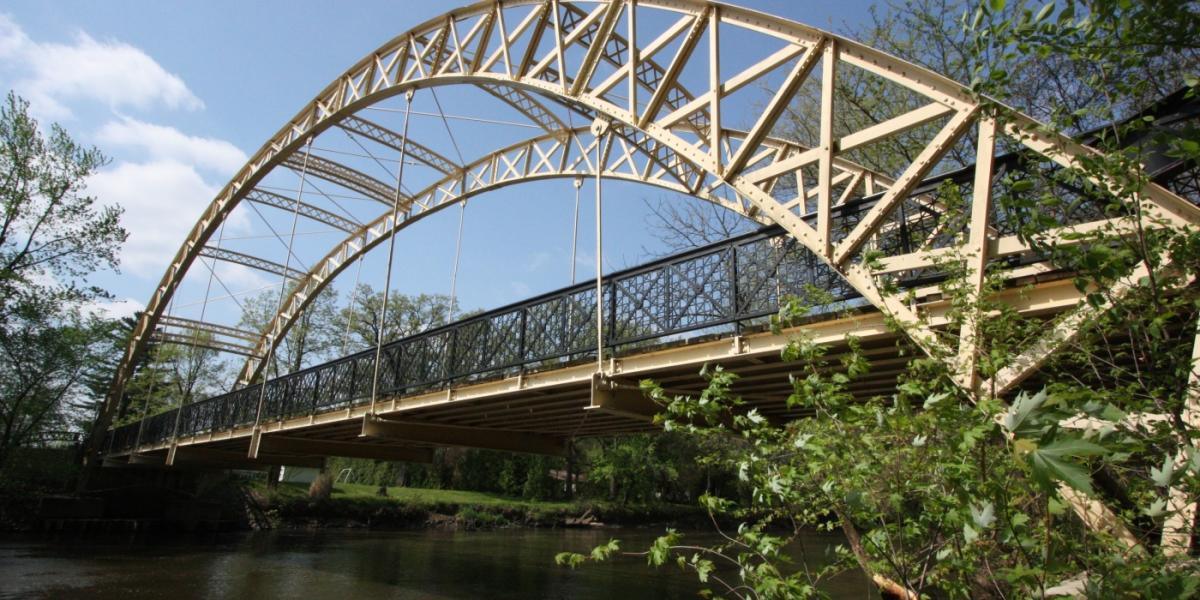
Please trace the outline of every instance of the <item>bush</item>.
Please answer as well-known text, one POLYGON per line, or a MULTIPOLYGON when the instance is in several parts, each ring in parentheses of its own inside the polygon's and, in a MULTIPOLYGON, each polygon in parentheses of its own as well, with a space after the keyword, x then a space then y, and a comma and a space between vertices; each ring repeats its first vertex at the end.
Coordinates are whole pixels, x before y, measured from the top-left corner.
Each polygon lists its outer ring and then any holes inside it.
POLYGON ((331 497, 333 489, 333 481, 331 476, 326 473, 321 473, 314 479, 309 488, 308 494, 311 499, 316 500, 326 500, 331 497))

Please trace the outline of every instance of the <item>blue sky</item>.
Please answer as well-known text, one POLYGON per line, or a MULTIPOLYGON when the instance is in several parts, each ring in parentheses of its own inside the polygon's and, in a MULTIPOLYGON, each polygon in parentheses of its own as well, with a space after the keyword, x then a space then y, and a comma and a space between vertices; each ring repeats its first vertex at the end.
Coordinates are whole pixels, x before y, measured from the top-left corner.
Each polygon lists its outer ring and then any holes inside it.
MULTIPOLYGON (((8 0, 0 10, 0 83, 32 101, 35 114, 44 122, 57 121, 81 141, 99 146, 113 161, 92 179, 90 189, 103 202, 124 205, 131 238, 123 254, 121 273, 95 276, 117 298, 116 313, 141 307, 184 235, 217 190, 285 120, 349 65, 395 35, 459 5, 445 2, 212 1, 198 2, 8 0)), ((508 188, 469 203, 457 289, 466 308, 491 308, 569 283, 573 190, 569 181, 561 180, 508 188)), ((408 293, 448 293, 459 211, 450 209, 413 226, 397 242, 397 269, 394 286, 408 293)), ((645 227, 645 198, 690 201, 670 197, 658 190, 628 185, 606 186, 605 259, 610 269, 636 264, 662 246, 645 227)), ((529 130, 451 121, 452 142, 439 118, 413 117, 414 140, 441 139, 437 149, 453 159, 460 151, 468 161, 502 141, 530 135, 529 130)), ((743 5, 827 29, 841 30, 866 18, 867 1, 814 2, 762 0, 743 5)), ((226 236, 244 239, 247 248, 278 243, 263 232, 268 223, 286 237, 290 223, 280 215, 262 217, 242 209, 232 220, 226 236)), ((481 93, 443 87, 436 95, 446 113, 516 120, 517 112, 478 108, 481 93)), ((278 289, 270 277, 244 269, 218 267, 222 288, 242 298, 248 290, 278 289)), ((296 262, 313 262, 333 241, 331 232, 312 231, 300 223, 296 262)), ((591 187, 585 187, 579 246, 580 277, 591 276, 591 187)), ((175 314, 195 317, 206 291, 199 277, 177 295, 175 314)), ((212 300, 208 317, 236 323, 236 301, 212 300)), ((362 279, 381 286, 383 252, 375 252, 366 262, 362 279)), ((437 112, 431 95, 417 98, 413 110, 437 112)), ((377 111, 366 116, 399 124, 396 113, 377 111)), ((343 291, 355 275, 352 268, 335 287, 343 291)), ((753 122, 753 103, 747 103, 741 122, 753 122)), ((368 211, 346 198, 347 212, 368 211)), ((230 295, 218 289, 206 293, 210 299, 230 295)), ((403 105, 396 99, 383 108, 395 110, 403 105)), ((383 163, 375 176, 386 181, 383 163)), ((279 190, 296 185, 279 180, 279 190)))

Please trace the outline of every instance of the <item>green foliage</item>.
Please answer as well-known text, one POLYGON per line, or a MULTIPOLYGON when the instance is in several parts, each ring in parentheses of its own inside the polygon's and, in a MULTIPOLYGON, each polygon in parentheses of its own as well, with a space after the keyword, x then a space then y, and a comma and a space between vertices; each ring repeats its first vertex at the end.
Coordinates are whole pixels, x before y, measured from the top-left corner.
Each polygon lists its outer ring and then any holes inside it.
MULTIPOLYGON (((347 331, 338 324, 337 293, 333 290, 325 290, 313 298, 307 308, 295 318, 288 333, 276 348, 270 373, 281 374, 294 371, 346 354, 343 342, 347 331)), ((270 320, 277 314, 280 295, 278 290, 269 290, 242 300, 242 312, 239 325, 248 330, 258 332, 266 329, 270 320)))
POLYGON ((0 471, 13 447, 27 444, 45 430, 65 429, 75 423, 74 407, 88 406, 84 381, 91 365, 101 360, 101 352, 115 325, 88 314, 88 304, 107 295, 101 290, 88 284, 87 279, 94 271, 117 266, 117 253, 127 234, 119 225, 120 208, 97 206, 94 199, 84 193, 85 180, 106 162, 99 150, 79 146, 56 124, 45 133, 28 113, 28 104, 10 92, 0 111, 0 471))
MULTIPOLYGON (((451 301, 448 296, 439 294, 406 295, 393 290, 388 295, 386 318, 384 323, 383 293, 366 284, 360 284, 351 293, 349 306, 342 308, 332 318, 332 324, 337 333, 339 345, 348 333, 348 347, 344 344, 339 348, 352 351, 376 345, 382 323, 385 343, 408 336, 448 323, 451 315, 451 301)), ((459 310, 455 310, 455 318, 466 316, 459 310)))

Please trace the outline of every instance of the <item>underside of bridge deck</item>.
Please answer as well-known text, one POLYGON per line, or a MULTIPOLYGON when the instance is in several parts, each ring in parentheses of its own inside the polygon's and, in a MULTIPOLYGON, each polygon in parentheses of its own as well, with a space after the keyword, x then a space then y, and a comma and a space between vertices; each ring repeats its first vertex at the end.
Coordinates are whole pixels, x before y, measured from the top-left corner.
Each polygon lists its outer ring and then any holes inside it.
MULTIPOLYGON (((730 335, 718 335, 633 349, 608 361, 608 376, 597 382, 594 360, 584 359, 527 369, 514 374, 475 379, 417 393, 387 396, 374 403, 352 403, 303 415, 263 422, 257 430, 250 425, 145 443, 109 454, 110 464, 171 465, 209 462, 214 466, 256 466, 266 464, 312 464, 322 457, 334 456, 427 462, 435 446, 455 446, 558 455, 571 438, 653 431, 652 416, 661 409, 635 389, 641 379, 652 379, 672 394, 696 394, 708 384, 700 369, 718 365, 739 375, 733 390, 745 399, 746 407, 779 422, 807 416, 803 410, 789 407, 787 400, 793 389, 788 376, 805 365, 782 360, 781 352, 790 341, 803 337, 829 346, 830 365, 848 350, 848 338, 855 337, 872 370, 849 387, 860 399, 889 393, 916 350, 888 326, 880 313, 867 309, 852 309, 775 333, 766 330, 730 335)), ((1078 293, 1067 279, 1053 279, 1008 293, 1025 314, 1050 316, 1076 302, 1078 293)), ((944 302, 932 298, 924 308, 935 316, 945 311, 944 302)))

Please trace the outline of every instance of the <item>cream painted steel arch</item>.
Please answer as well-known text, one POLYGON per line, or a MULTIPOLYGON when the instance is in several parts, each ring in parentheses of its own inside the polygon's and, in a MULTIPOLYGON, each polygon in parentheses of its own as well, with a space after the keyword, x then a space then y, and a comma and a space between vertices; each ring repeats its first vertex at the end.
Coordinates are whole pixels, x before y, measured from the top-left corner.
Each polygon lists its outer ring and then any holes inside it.
MULTIPOLYGON (((974 374, 973 334, 964 329, 959 348, 947 348, 923 322, 918 311, 878 291, 875 274, 855 257, 887 223, 890 213, 967 131, 977 127, 979 136, 969 235, 955 250, 963 252, 982 286, 982 267, 992 251, 1020 252, 1020 240, 989 240, 991 163, 997 137, 1006 137, 1066 167, 1093 151, 1041 127, 1029 118, 978 100, 957 82, 853 41, 814 28, 750 10, 699 0, 647 0, 588 3, 560 0, 479 2, 429 21, 379 47, 338 77, 271 138, 220 193, 187 237, 147 305, 119 367, 96 433, 101 437, 134 363, 184 273, 233 207, 272 169, 298 152, 305 142, 365 107, 408 90, 454 84, 469 84, 554 100, 610 122, 644 152, 695 172, 677 183, 692 195, 718 197, 727 190, 736 201, 727 207, 778 224, 838 272, 871 304, 904 324, 913 340, 931 354, 955 358, 961 365, 960 384, 971 389, 980 384, 974 374), (941 128, 846 237, 836 240, 831 224, 837 162, 849 150, 934 122, 941 128), (837 69, 859 69, 927 99, 926 106, 835 140, 837 109, 833 92, 837 69), (818 147, 806 150, 773 148, 770 134, 793 95, 819 66, 822 96, 818 147), (752 128, 737 136, 722 118, 720 100, 776 71, 786 74, 752 128), (719 38, 728 27, 766 37, 783 47, 735 74, 721 72, 719 38), (816 226, 809 226, 796 211, 807 198, 777 200, 770 189, 779 178, 813 165, 818 168, 816 226), (666 15, 671 24, 650 41, 637 34, 647 10, 666 15), (707 82, 687 90, 681 77, 689 64, 705 64, 707 82), (533 7, 514 23, 509 7, 533 7), (648 80, 641 78, 652 60, 662 63, 648 80), (991 110, 1004 110, 1003 127, 998 127, 991 110)), ((1200 222, 1200 210, 1157 185, 1146 185, 1136 199, 1148 217, 1178 226, 1194 226, 1200 222)), ((1055 329, 995 380, 997 390, 1006 391, 1026 376, 1070 334, 1055 329)), ((892 268, 914 268, 932 263, 933 251, 888 257, 892 268)), ((1086 321, 1092 315, 1082 306, 1066 320, 1068 326, 1086 321)), ((1045 232, 1051 236, 1112 223, 1105 221, 1045 232)), ((465 191, 431 190, 439 200, 462 196, 465 191)), ((376 235, 393 232, 396 224, 379 221, 376 235)), ((286 323, 277 323, 271 333, 286 331, 286 323)), ((1127 287, 1135 286, 1139 273, 1134 272, 1127 287)), ((302 310, 306 297, 290 307, 302 310)))

